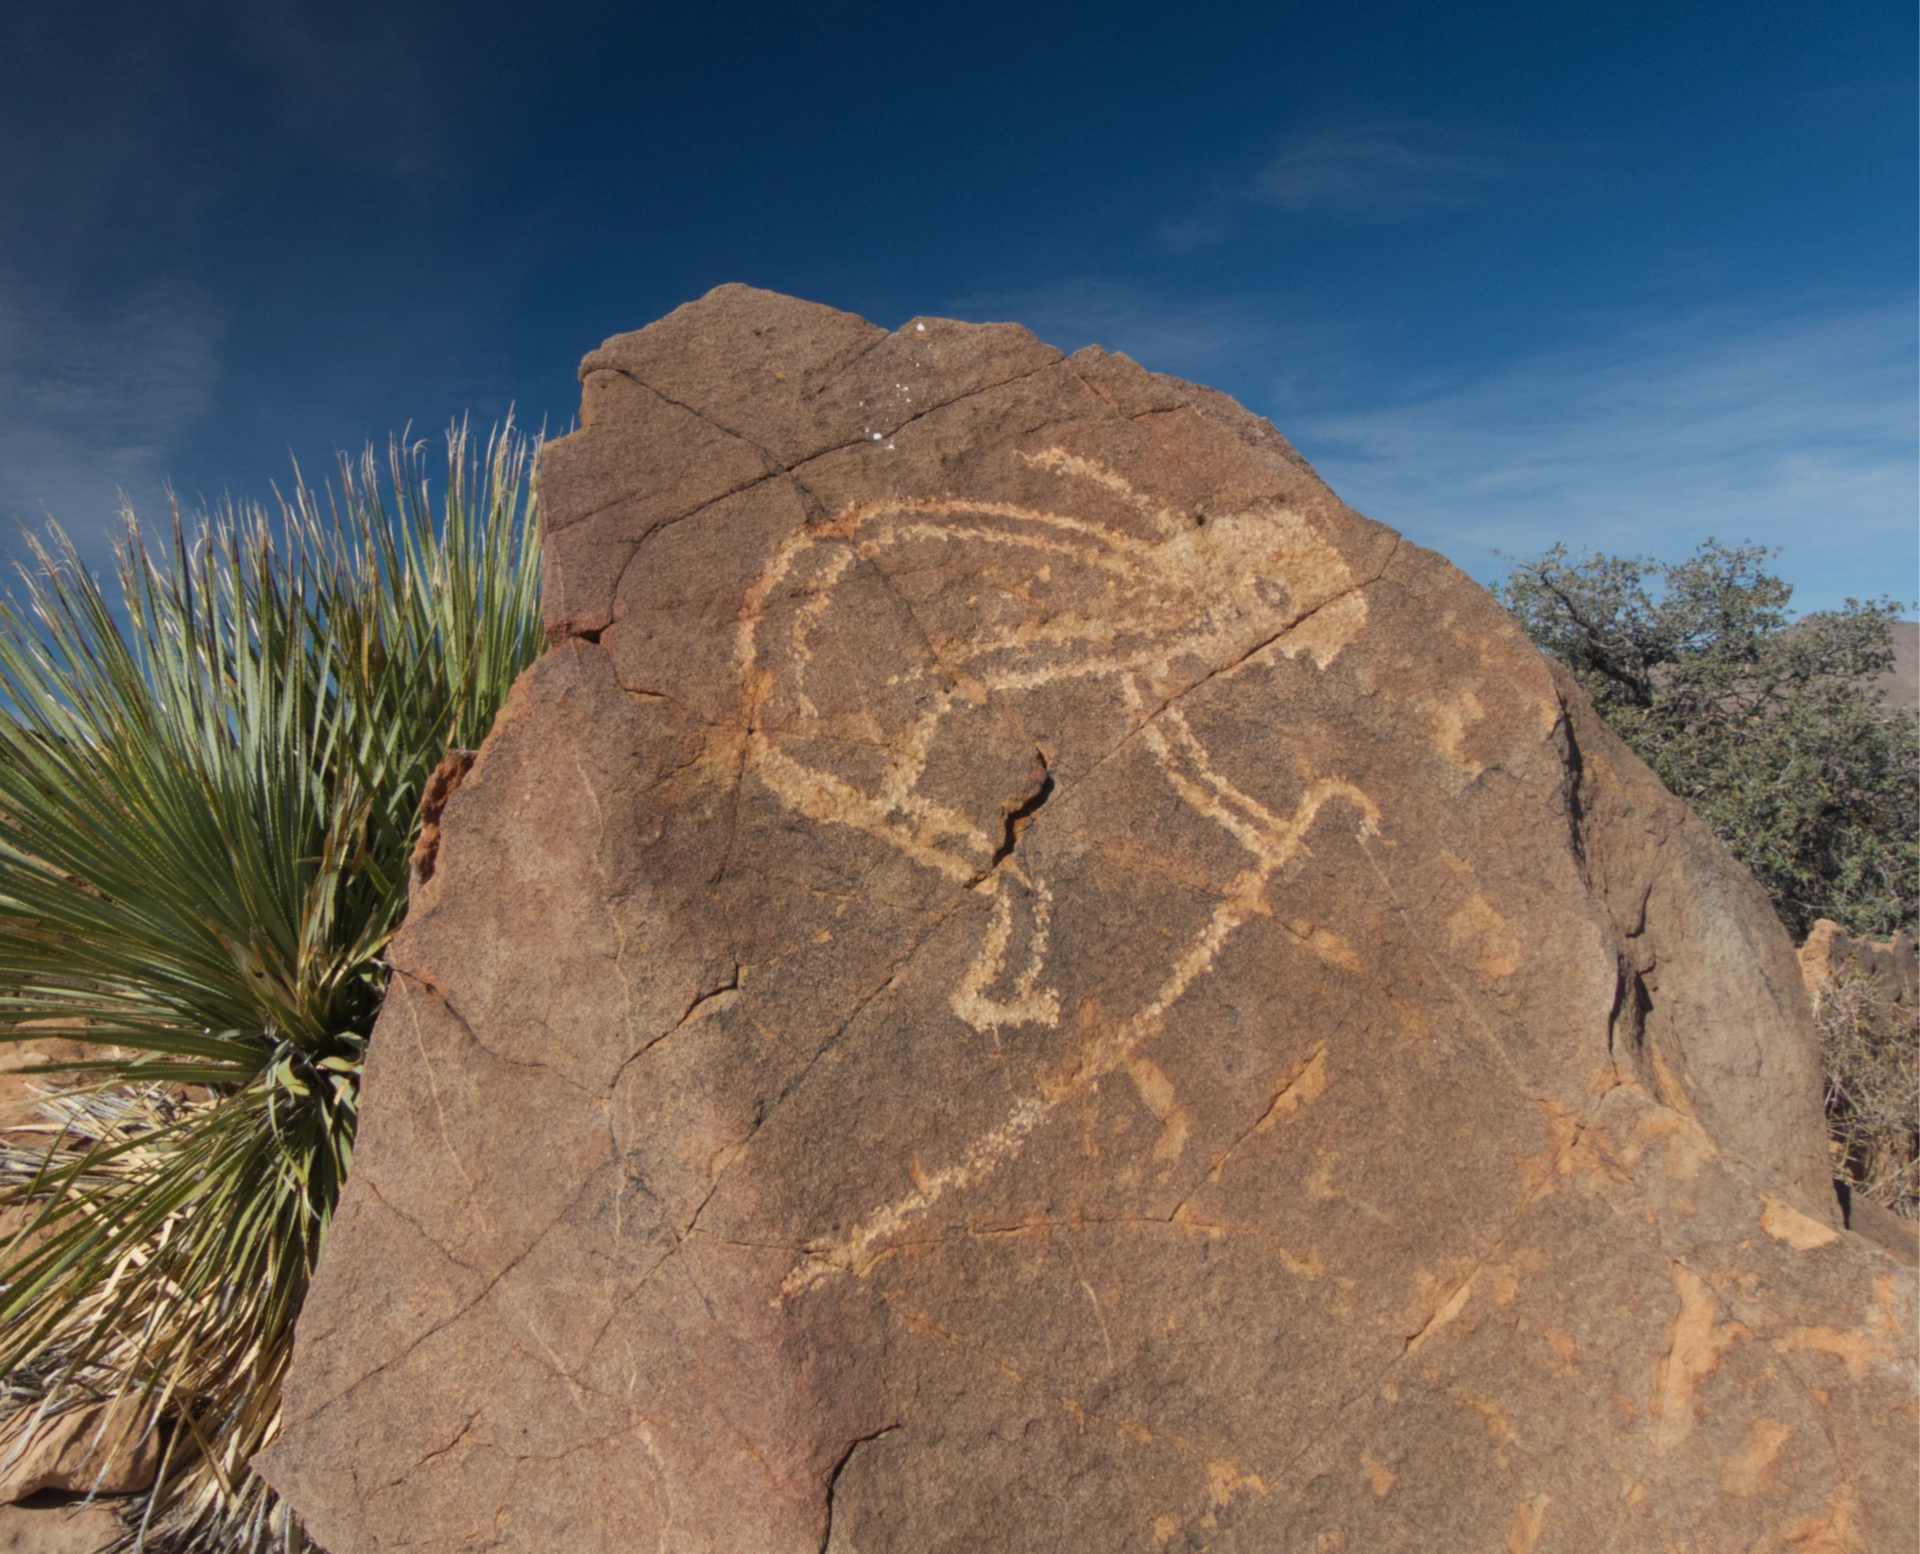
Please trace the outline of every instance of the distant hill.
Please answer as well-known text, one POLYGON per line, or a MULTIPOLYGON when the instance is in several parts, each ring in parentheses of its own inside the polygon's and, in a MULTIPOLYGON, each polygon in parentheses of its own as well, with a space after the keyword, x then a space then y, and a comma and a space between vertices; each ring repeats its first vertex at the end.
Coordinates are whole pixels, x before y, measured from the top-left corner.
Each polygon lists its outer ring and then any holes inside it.
POLYGON ((1891 704, 1920 710, 1920 622, 1902 621, 1894 624, 1895 661, 1893 667, 1879 678, 1878 687, 1883 700, 1891 704))

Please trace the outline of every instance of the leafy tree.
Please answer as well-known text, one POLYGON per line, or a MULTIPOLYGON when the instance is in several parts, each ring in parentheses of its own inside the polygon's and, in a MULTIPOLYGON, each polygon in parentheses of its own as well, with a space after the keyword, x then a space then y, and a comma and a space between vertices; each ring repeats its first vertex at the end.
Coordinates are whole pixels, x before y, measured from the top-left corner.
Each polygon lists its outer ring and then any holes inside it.
POLYGON ((456 428, 441 506, 431 504, 419 447, 393 447, 386 493, 371 453, 324 494, 300 484, 278 514, 233 511, 192 529, 179 518, 157 553, 127 513, 113 601, 55 529, 19 599, 0 600, 0 1041, 68 1038, 92 1044, 89 1083, 50 1095, 44 1107, 64 1131, 52 1148, 0 1150, 0 1189, 29 1222, 0 1258, 0 1394, 49 1418, 105 1398, 139 1399, 116 1416, 159 1435, 162 1468, 124 1547, 223 1554, 307 1546, 295 1520, 247 1464, 275 1434, 293 1327, 351 1159, 362 1058, 385 984, 382 950, 402 918, 422 787, 447 749, 478 745, 515 676, 541 647, 532 473, 537 447, 507 427, 481 455, 456 428))
POLYGON ((1708 540, 1681 563, 1597 555, 1574 561, 1563 546, 1516 565, 1498 595, 1537 645, 1566 664, 1610 726, 1707 822, 1766 888, 1796 939, 1825 916, 1855 935, 1882 937, 1915 924, 1920 868, 1915 822, 1920 813, 1920 721, 1912 710, 1880 705, 1869 682, 1892 664, 1892 626, 1900 610, 1892 600, 1857 602, 1791 622, 1791 586, 1764 570, 1769 551, 1708 540))

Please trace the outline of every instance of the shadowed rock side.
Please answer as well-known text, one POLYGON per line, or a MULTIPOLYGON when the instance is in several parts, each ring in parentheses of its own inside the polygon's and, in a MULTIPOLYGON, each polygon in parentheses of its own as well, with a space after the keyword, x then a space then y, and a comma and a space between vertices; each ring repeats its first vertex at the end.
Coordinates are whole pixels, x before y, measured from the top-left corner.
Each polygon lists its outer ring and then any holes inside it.
POLYGON ((586 359, 584 430, 548 448, 543 481, 551 651, 529 671, 442 818, 436 868, 419 886, 372 1052, 359 1157, 300 1329, 281 1441, 260 1464, 330 1550, 875 1554, 1042 1551, 1914 1549, 1914 1275, 1839 1225, 1826 1177, 1813 1038, 1790 944, 1756 888, 1466 577, 1343 506, 1273 429, 1224 398, 1092 349, 1066 359, 1017 328, 918 320, 893 333, 799 300, 728 286, 586 359))

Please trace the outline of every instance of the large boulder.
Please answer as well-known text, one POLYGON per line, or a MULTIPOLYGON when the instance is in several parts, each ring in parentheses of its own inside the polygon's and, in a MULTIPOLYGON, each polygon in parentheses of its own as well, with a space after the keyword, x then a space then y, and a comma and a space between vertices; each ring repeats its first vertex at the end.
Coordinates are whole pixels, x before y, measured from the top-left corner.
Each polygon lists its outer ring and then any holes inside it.
POLYGON ((1920 709, 1920 622, 1902 621, 1893 624, 1893 664, 1878 677, 1875 688, 1881 701, 1888 705, 1914 710, 1920 709))
POLYGON ((547 449, 542 486, 551 651, 531 669, 438 821, 372 1048, 358 1160, 301 1323, 280 1441, 259 1464, 333 1554, 1068 1551, 1914 1549, 1914 1275, 1840 1224, 1826 1168, 1816 1051, 1792 947, 1755 884, 1601 724, 1486 593, 1441 559, 1346 508, 1274 429, 1225 398, 1091 348, 1066 359, 1017 327, 918 319, 893 332, 795 299, 729 286, 586 358, 582 430, 547 449))

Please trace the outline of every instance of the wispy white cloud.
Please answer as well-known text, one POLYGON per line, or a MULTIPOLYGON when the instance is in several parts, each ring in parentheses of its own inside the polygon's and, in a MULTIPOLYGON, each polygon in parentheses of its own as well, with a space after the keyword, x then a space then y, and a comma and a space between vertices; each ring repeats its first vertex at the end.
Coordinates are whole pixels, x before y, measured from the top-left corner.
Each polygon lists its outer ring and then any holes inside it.
POLYGON ((1482 579, 1505 575, 1493 549, 1524 556, 1563 540, 1572 547, 1678 556, 1709 535, 1783 547, 1779 564, 1809 608, 1883 590, 1911 600, 1920 566, 1916 464, 1915 308, 1902 301, 1767 313, 1731 309, 1619 330, 1603 341, 1526 357, 1370 406, 1318 410, 1295 399, 1282 427, 1350 503, 1439 549, 1482 579))
POLYGON ((1161 223, 1156 235, 1171 248, 1187 249, 1228 236, 1238 213, 1257 205, 1292 215, 1382 223, 1485 204, 1501 191, 1552 167, 1562 174, 1588 157, 1583 147, 1553 146, 1472 125, 1419 121, 1379 121, 1333 126, 1295 137, 1250 178, 1240 182, 1216 181, 1184 212, 1161 223))
POLYGON ((1480 203, 1492 184, 1514 176, 1526 159, 1524 148, 1494 135, 1454 125, 1404 122, 1354 125, 1309 135, 1287 146, 1249 182, 1247 198, 1289 212, 1315 211, 1372 218, 1392 218, 1438 208, 1459 208, 1480 203))
POLYGON ((1142 287, 1086 278, 957 299, 943 309, 961 318, 1018 320, 1067 350, 1093 341, 1136 357, 1144 366, 1230 389, 1277 424, 1351 504, 1442 552, 1484 582, 1506 575, 1496 551, 1524 557, 1563 541, 1572 547, 1679 557, 1710 535, 1783 547, 1778 564, 1808 609, 1885 591, 1909 600, 1920 586, 1914 305, 1903 300, 1716 309, 1668 319, 1586 319, 1565 328, 1582 342, 1419 376, 1397 361, 1376 319, 1311 315, 1268 298, 1169 301, 1142 287))
POLYGON ((186 286, 157 284, 116 305, 97 307, 62 304, 36 291, 29 307, 24 296, 0 284, 0 525, 0 547, 14 552, 15 519, 35 528, 52 515, 92 557, 99 555, 124 491, 145 512, 160 500, 171 452, 209 408, 219 372, 220 314, 206 296, 186 286))

